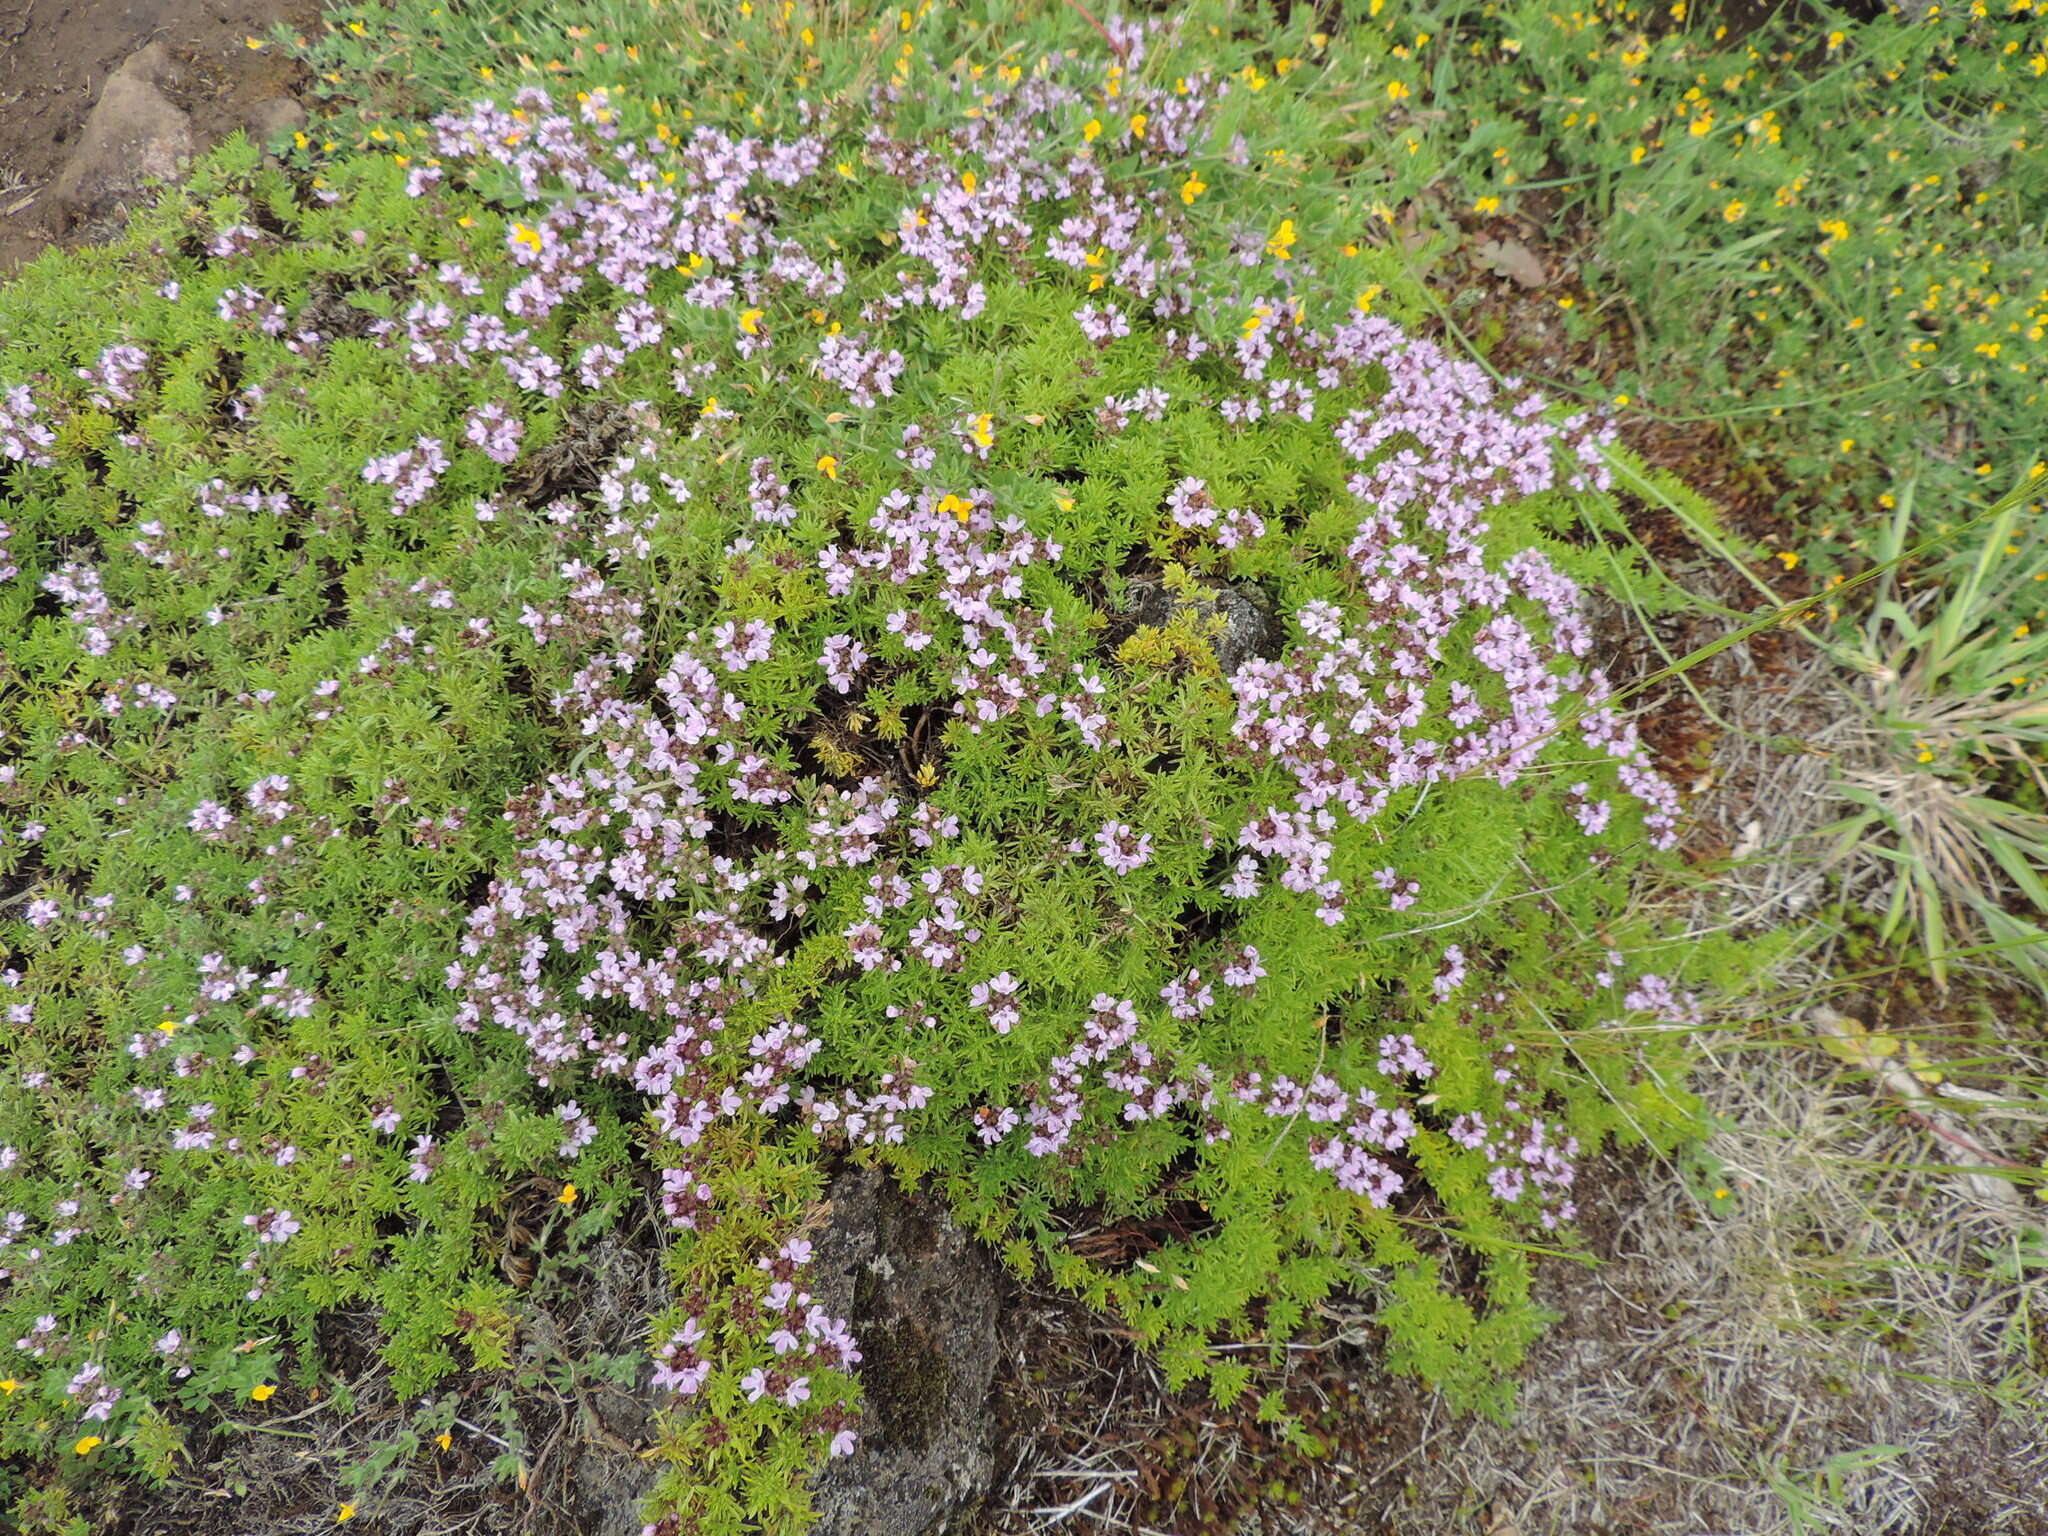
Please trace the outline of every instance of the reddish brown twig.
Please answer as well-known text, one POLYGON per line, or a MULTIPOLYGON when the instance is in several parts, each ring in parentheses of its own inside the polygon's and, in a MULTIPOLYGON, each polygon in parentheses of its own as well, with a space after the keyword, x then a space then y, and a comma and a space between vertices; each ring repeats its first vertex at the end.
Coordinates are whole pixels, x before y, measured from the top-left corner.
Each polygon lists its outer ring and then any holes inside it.
POLYGON ((1993 1153, 1957 1132, 1950 1130, 1930 1117, 1910 1108, 1901 1106, 1901 1113, 1914 1123, 1981 1159, 1984 1164, 2031 1172, 2029 1165, 1993 1153))
POLYGON ((1126 52, 1089 11, 1075 0, 1065 0, 1066 4, 1083 18, 1103 39, 1120 63, 1126 52))

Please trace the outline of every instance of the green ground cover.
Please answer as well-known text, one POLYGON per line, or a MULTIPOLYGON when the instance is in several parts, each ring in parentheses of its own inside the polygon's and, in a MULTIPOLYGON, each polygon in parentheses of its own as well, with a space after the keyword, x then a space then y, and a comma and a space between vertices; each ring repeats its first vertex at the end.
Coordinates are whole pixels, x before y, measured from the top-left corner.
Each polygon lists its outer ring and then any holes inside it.
POLYGON ((374 1302, 401 1391, 507 1365, 522 1306, 491 1240, 518 1202, 581 1242, 652 1202, 670 1226, 675 1308, 649 1321, 657 1384, 672 1392, 657 1529, 797 1529, 808 1469, 851 1448, 858 1341, 802 1300, 805 1217, 839 1159, 873 1159, 944 1197, 1010 1260, 1123 1317, 1183 1382, 1231 1402, 1254 1377, 1217 1339, 1286 1338, 1338 1286, 1375 1297, 1393 1365, 1496 1414, 1544 1313, 1529 1259, 1570 1236, 1576 1169, 1604 1145, 1672 1150, 1703 1124, 1686 1082, 1693 987, 1733 995, 1792 939, 1689 942, 1642 893, 1671 879, 1674 798, 1608 696, 1578 590, 1617 583, 1651 614, 1688 601, 1625 541, 1589 380, 1536 394, 1406 330, 1434 313, 1394 212, 1432 195, 1488 217, 1533 188, 1569 194, 1593 235, 1575 314, 1624 305, 1640 335, 1623 407, 1723 411, 1798 484, 1806 566, 1830 579, 1896 561, 1884 607, 1845 590, 1832 643, 1915 680, 1879 709, 1905 787, 1867 789, 1900 854, 1893 931, 2026 945, 2039 890, 2038 503, 1984 510, 2034 462, 2040 173, 2023 142, 2042 36, 2033 16, 1773 20, 1737 39, 1667 17, 1378 9, 1344 23, 1187 7, 1155 26, 1046 7, 454 9, 340 9, 308 54, 330 107, 273 168, 236 141, 109 249, 48 257, 0 293, 5 777, 4 1328, 20 1340, 0 1408, 7 1472, 47 1525, 96 1477, 168 1477, 191 1431, 318 1388, 322 1313, 374 1302), (1205 1219, 1136 1266, 1088 1262, 1062 1246, 1062 1213, 1156 1214, 1171 1205, 1205 1219), (1913 837, 1965 831, 1961 875, 1913 837), (1878 491, 1880 464, 1926 470, 1878 491))

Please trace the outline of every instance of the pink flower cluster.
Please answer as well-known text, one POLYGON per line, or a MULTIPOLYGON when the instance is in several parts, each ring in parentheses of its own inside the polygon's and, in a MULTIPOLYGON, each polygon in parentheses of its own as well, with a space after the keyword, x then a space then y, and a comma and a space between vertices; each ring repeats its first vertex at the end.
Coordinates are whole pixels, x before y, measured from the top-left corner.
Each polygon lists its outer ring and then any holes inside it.
POLYGON ((449 463, 440 440, 422 435, 413 446, 367 463, 361 474, 367 483, 392 486, 392 511, 395 516, 419 505, 432 490, 449 463))
POLYGON ((55 461, 49 451, 56 443, 55 430, 39 418, 39 408, 27 385, 15 385, 0 392, 0 458, 36 467, 51 467, 55 461))

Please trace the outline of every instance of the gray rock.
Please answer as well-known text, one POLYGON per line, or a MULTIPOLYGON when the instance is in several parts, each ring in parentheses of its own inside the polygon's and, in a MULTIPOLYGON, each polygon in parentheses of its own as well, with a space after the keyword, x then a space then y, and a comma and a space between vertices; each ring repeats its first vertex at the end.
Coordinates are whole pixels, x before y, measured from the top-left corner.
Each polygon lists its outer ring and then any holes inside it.
POLYGON ((106 82, 85 124, 78 143, 51 188, 49 202, 66 225, 97 224, 114 219, 143 200, 145 186, 154 181, 170 181, 181 173, 197 149, 188 117, 160 89, 173 69, 169 50, 158 41, 133 54, 106 82))
MULTIPOLYGON (((857 1371, 865 1396, 856 1455, 828 1462, 813 1482, 817 1536, 942 1536, 980 1505, 995 1477, 995 1426, 989 1398, 996 1361, 997 1268, 993 1258, 934 1203, 906 1197, 878 1170, 856 1168, 832 1183, 805 1281, 821 1305, 852 1325, 864 1357, 857 1371)), ((579 1427, 567 1472, 569 1495, 582 1536, 639 1536, 641 1511, 663 1468, 639 1453, 658 1438, 655 1416, 672 1401, 648 1388, 643 1370, 636 1383, 595 1385, 579 1392, 579 1427)), ((591 1314, 638 1320, 659 1309, 665 1289, 658 1253, 611 1243, 590 1259, 591 1314)), ((562 1328, 537 1317, 532 1342, 557 1358, 617 1347, 607 1328, 562 1328)))
POLYGON ((305 108, 291 96, 276 96, 257 102, 248 110, 245 127, 250 138, 257 144, 268 147, 289 133, 304 126, 308 119, 305 108))
POLYGON ((1130 582, 1123 617, 1133 625, 1163 628, 1186 612, 1206 623, 1220 619, 1222 625, 1209 638, 1221 672, 1227 677, 1270 643, 1275 631, 1262 595, 1247 583, 1228 584, 1198 577, 1188 589, 1176 591, 1159 577, 1136 577, 1130 582))
POLYGON ((904 1197, 879 1170, 864 1169, 844 1173, 830 1189, 831 1214, 816 1242, 812 1281, 822 1304, 850 1321, 863 1353, 859 1374, 865 1398, 858 1453, 826 1464, 813 1483, 818 1536, 934 1536, 954 1529, 979 1506, 991 1487, 995 1469, 995 1428, 989 1397, 996 1361, 996 1268, 993 1258, 936 1205, 904 1197))

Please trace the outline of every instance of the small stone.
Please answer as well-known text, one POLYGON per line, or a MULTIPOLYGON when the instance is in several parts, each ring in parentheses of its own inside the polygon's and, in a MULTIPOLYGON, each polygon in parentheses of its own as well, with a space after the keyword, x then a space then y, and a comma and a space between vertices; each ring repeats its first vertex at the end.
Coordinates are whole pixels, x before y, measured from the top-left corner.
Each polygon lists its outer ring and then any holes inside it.
POLYGON ((1191 615, 1216 631, 1209 640, 1220 671, 1227 677, 1234 674, 1243 663, 1270 647, 1275 631, 1262 593, 1249 583, 1228 583, 1201 577, 1177 589, 1160 578, 1147 576, 1132 579, 1122 617, 1139 625, 1162 629, 1184 614, 1191 615))
POLYGON ((304 107, 291 96, 275 96, 256 103, 249 110, 245 124, 249 138, 261 146, 271 146, 279 139, 304 126, 308 119, 304 107))
POLYGON ((167 182, 179 176, 197 149, 188 117, 159 88, 173 68, 167 47, 158 41, 132 55, 106 82, 71 155, 52 186, 48 202, 66 226, 108 223, 145 200, 145 188, 152 182, 167 182))

